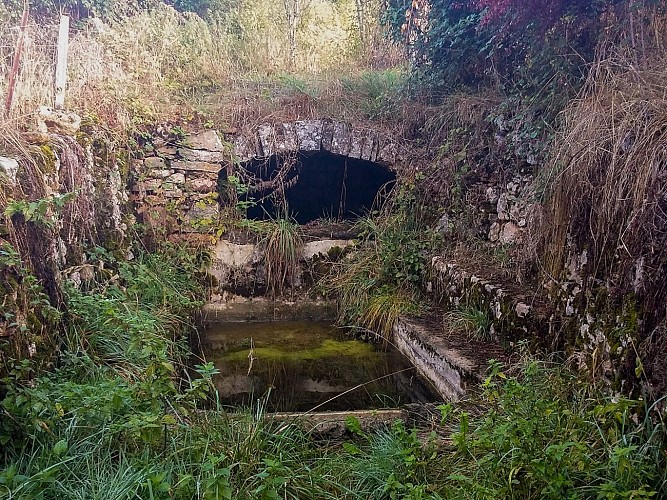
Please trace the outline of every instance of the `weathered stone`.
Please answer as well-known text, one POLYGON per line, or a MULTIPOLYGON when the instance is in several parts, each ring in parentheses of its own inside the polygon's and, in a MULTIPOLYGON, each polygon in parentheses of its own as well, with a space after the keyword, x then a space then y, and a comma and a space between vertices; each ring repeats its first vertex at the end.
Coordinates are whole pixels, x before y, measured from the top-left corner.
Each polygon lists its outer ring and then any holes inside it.
POLYGON ((214 152, 224 152, 224 146, 217 133, 215 130, 209 130, 198 134, 187 136, 184 141, 186 146, 189 148, 197 150, 204 150, 214 152))
POLYGON ((372 133, 368 133, 365 138, 361 156, 362 159, 370 161, 375 161, 378 153, 378 143, 376 135, 372 133))
POLYGON ((274 129, 272 125, 268 124, 263 124, 258 127, 257 134, 259 140, 259 144, 262 152, 262 156, 269 157, 274 153, 274 129))
POLYGON ((504 244, 511 243, 516 241, 520 239, 522 232, 518 225, 512 222, 509 222, 503 225, 502 230, 499 237, 499 241, 504 244))
POLYGON ((219 207, 217 203, 206 204, 198 203, 185 213, 186 224, 181 226, 181 231, 204 232, 208 232, 216 222, 219 214, 219 207))
POLYGON ((163 170, 151 170, 146 173, 149 176, 153 178, 158 178, 163 179, 169 177, 173 173, 170 169, 167 169, 163 170))
POLYGON ((287 151, 298 151, 298 140, 296 130, 294 124, 289 122, 276 125, 274 128, 274 133, 275 141, 274 146, 276 151, 282 152, 287 151))
POLYGON ((175 173, 168 176, 167 181, 171 183, 178 184, 184 184, 186 180, 184 174, 180 173, 175 173))
POLYGON ((186 148, 179 148, 178 153, 180 157, 187 161, 196 162, 224 162, 227 155, 223 152, 199 150, 195 150, 186 148))
POLYGON ((197 192, 203 193, 212 192, 216 191, 217 184, 217 180, 208 179, 208 178, 203 177, 201 178, 191 179, 186 183, 186 187, 191 190, 197 192))
POLYGON ((18 161, 12 158, 4 157, 0 157, 0 172, 4 172, 4 173, 11 182, 12 184, 16 184, 16 175, 18 171, 19 167, 18 161))
POLYGON ((491 242, 496 242, 500 239, 501 226, 498 222, 494 222, 491 226, 488 235, 488 237, 491 242))
POLYGON ((166 146, 161 146, 157 148, 155 150, 158 155, 164 158, 168 158, 171 159, 176 157, 178 151, 177 147, 169 146, 164 145, 166 146))
POLYGON ((499 197, 497 189, 492 186, 487 188, 486 193, 486 197, 488 202, 492 204, 498 203, 497 202, 499 197))
POLYGON ((522 302, 518 302, 515 306, 515 311, 518 317, 521 318, 525 317, 529 314, 531 310, 531 306, 522 302))
POLYGON ((250 140, 243 136, 241 136, 236 138, 234 142, 234 157, 239 161, 244 162, 249 161, 256 157, 257 153, 255 144, 250 140))
POLYGON ((162 181, 159 179, 148 179, 135 183, 132 189, 133 192, 153 192, 158 190, 161 186, 162 181))
POLYGON ((320 151, 322 132, 322 120, 308 120, 306 121, 298 121, 294 123, 299 145, 299 149, 302 151, 320 151))
POLYGON ((362 155, 362 152, 364 144, 364 138, 361 131, 357 130, 353 130, 351 135, 350 142, 350 148, 348 156, 352 158, 356 158, 360 159, 362 155))
POLYGON ((150 170, 167 170, 168 168, 166 163, 164 159, 159 157, 152 156, 144 159, 144 165, 145 169, 150 170))
POLYGON ((173 161, 172 164, 172 168, 177 170, 190 171, 205 172, 218 173, 222 168, 220 164, 202 161, 173 161))
POLYGON ((384 140, 381 144, 378 145, 378 153, 375 161, 382 163, 387 164, 393 164, 396 162, 397 152, 396 144, 388 140, 384 140))
POLYGON ((37 113, 37 127, 39 132, 44 133, 51 133, 74 136, 80 128, 81 122, 80 116, 75 113, 51 108, 47 106, 40 106, 37 113))
POLYGON ((497 209, 498 219, 502 221, 506 221, 510 219, 509 212, 509 201, 508 196, 505 192, 499 196, 497 204, 497 209))
POLYGON ((324 151, 331 151, 335 128, 335 125, 333 121, 328 119, 324 119, 326 120, 322 120, 322 130, 321 149, 324 151))
POLYGON ((178 187, 174 184, 170 183, 166 183, 163 185, 164 193, 165 198, 179 198, 183 196, 183 191, 178 187))
POLYGON ((330 152, 334 154, 345 155, 349 154, 350 144, 351 128, 349 124, 342 122, 335 122, 331 144, 330 152))

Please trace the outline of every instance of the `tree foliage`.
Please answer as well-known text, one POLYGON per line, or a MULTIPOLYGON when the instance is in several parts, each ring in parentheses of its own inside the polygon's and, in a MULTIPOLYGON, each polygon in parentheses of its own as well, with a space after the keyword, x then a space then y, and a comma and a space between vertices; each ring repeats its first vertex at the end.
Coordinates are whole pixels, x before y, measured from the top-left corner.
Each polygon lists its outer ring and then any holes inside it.
POLYGON ((498 82, 504 89, 509 86, 530 93, 561 90, 582 81, 586 64, 592 59, 596 40, 601 28, 600 15, 618 0, 471 0, 465 1, 437 0, 390 0, 386 19, 396 37, 402 39, 408 47, 422 80, 431 88, 444 91, 498 82))

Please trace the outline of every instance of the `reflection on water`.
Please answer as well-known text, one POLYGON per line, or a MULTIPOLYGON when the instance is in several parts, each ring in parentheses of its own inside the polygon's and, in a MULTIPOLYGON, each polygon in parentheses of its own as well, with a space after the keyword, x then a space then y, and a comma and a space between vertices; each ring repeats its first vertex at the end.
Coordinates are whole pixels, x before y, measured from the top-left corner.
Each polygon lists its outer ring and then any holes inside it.
POLYGON ((305 322, 285 322, 281 323, 237 323, 217 324, 205 331, 202 337, 203 350, 207 360, 212 361, 221 373, 214 379, 222 402, 227 405, 250 405, 256 399, 270 392, 267 406, 269 411, 307 411, 323 403, 317 410, 348 410, 393 407, 409 402, 432 401, 436 398, 404 357, 395 351, 382 352, 373 345, 347 337, 343 332, 327 323, 305 322))

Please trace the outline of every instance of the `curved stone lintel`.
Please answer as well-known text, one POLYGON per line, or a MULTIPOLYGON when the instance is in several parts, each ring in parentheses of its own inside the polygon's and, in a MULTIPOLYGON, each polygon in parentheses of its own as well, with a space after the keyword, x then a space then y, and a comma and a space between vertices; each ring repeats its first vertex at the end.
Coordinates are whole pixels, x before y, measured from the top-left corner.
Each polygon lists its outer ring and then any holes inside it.
POLYGON ((328 119, 318 119, 316 120, 304 120, 274 124, 265 123, 259 126, 251 136, 241 135, 234 140, 234 156, 241 162, 270 157, 277 153, 326 151, 338 155, 381 163, 387 165, 395 164, 397 149, 392 140, 371 129, 355 128, 345 122, 328 119))

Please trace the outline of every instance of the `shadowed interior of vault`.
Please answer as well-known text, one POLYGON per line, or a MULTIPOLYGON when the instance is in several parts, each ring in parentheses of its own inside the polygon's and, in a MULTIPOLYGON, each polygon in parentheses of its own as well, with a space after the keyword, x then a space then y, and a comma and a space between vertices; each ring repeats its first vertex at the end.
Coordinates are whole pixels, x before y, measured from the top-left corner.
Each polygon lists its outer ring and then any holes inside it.
POLYGON ((253 160, 242 164, 241 179, 249 188, 244 200, 255 203, 248 210, 248 218, 258 220, 284 216, 286 206, 290 214, 301 225, 322 218, 342 220, 353 220, 373 209, 379 208, 395 183, 395 174, 384 166, 374 162, 319 151, 319 152, 274 155, 267 159, 253 160))

